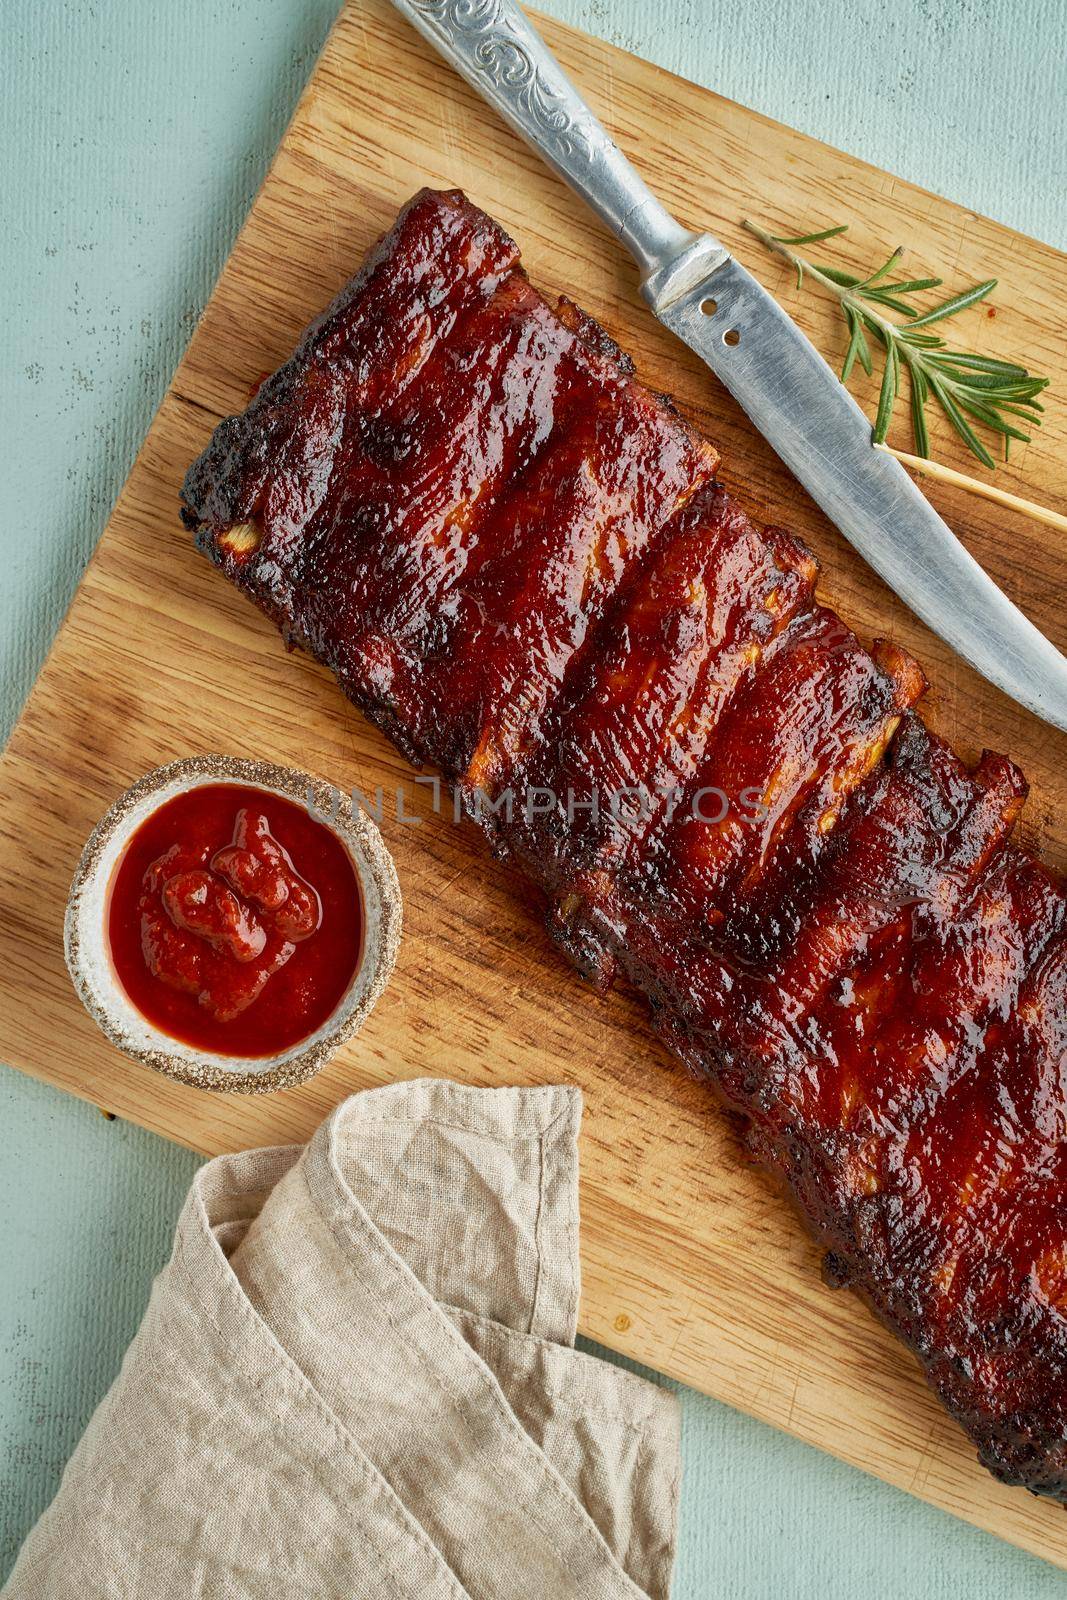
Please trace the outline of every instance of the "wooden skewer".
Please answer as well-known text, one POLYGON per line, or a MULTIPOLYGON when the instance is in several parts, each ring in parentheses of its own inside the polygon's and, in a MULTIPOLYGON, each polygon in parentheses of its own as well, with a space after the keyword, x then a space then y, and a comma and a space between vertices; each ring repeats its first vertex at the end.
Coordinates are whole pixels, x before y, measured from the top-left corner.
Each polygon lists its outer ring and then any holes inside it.
POLYGON ((1067 532, 1067 516, 1010 493, 991 484, 973 478, 933 461, 893 449, 882 443, 873 447, 892 456, 921 475, 953 485, 1014 510, 1034 520, 1067 532))

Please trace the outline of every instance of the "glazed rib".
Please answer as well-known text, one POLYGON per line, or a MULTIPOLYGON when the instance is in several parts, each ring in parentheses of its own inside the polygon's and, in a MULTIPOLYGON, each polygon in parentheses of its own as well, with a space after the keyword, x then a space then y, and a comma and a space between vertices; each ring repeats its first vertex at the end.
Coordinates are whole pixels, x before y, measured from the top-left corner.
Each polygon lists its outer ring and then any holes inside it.
POLYGON ((566 300, 553 310, 528 283, 511 239, 459 193, 420 193, 361 271, 241 416, 225 420, 186 478, 183 514, 206 554, 293 639, 330 667, 346 693, 414 760, 439 766, 483 829, 546 891, 550 931, 582 972, 602 985, 619 969, 647 994, 664 1040, 746 1118, 753 1149, 784 1178, 827 1253, 832 1278, 853 1283, 917 1353, 932 1383, 998 1477, 1067 1500, 1067 906, 1063 886, 1008 839, 1026 788, 1011 762, 987 754, 972 773, 912 710, 925 684, 916 663, 889 644, 867 649, 815 596, 816 562, 786 531, 755 526, 716 480, 717 454, 663 398, 647 392, 606 334, 566 300))

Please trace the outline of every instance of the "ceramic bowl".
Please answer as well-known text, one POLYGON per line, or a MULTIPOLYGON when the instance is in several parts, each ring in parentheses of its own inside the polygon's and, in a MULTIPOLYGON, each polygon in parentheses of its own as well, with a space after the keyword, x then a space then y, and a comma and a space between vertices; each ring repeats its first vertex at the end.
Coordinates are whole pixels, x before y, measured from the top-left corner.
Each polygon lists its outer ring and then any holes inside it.
POLYGON ((74 986, 85 1007, 112 1043, 127 1055, 179 1081, 218 1092, 263 1093, 301 1083, 317 1073, 340 1046, 358 1031, 384 988, 394 964, 401 931, 401 895, 393 861, 373 821, 333 786, 302 772, 262 762, 210 755, 179 760, 150 772, 119 797, 90 835, 73 879, 65 919, 65 956, 74 986), (318 817, 338 835, 352 862, 362 894, 364 934, 362 960, 346 993, 325 1023, 313 1034, 273 1056, 244 1058, 213 1053, 176 1039, 151 1024, 127 997, 113 969, 106 928, 109 893, 114 871, 128 841, 148 816, 173 797, 198 786, 217 783, 242 784, 272 792, 303 806, 313 799, 318 817))

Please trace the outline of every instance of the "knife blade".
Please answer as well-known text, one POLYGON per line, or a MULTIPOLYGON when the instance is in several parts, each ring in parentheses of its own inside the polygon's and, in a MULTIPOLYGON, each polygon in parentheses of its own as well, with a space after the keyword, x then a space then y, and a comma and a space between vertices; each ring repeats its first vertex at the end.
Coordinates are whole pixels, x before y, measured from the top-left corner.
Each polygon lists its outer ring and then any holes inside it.
POLYGON ((1067 731, 1067 660, 1007 597, 975 561, 896 460, 873 449, 871 424, 836 375, 773 297, 713 236, 687 231, 666 211, 604 129, 513 0, 392 0, 397 7, 596 212, 634 256, 642 272, 642 293, 656 317, 701 357, 835 525, 910 608, 985 677, 1046 722, 1067 731))

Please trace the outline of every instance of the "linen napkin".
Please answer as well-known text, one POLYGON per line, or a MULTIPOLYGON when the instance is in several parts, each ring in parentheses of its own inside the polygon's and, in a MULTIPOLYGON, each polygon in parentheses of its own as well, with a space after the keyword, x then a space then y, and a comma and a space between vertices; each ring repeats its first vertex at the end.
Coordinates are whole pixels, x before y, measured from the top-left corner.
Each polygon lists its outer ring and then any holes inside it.
POLYGON ((180 1220, 172 1259, 157 1281, 141 1328, 64 1474, 57 1497, 29 1537, 3 1593, 13 1600, 170 1600, 292 1600, 445 1600, 667 1599, 674 1546, 679 1469, 678 1408, 670 1393, 574 1349, 579 1284, 577 1177, 581 1097, 575 1088, 472 1089, 439 1081, 415 1081, 357 1094, 339 1106, 308 1145, 219 1157, 199 1171, 180 1220))

